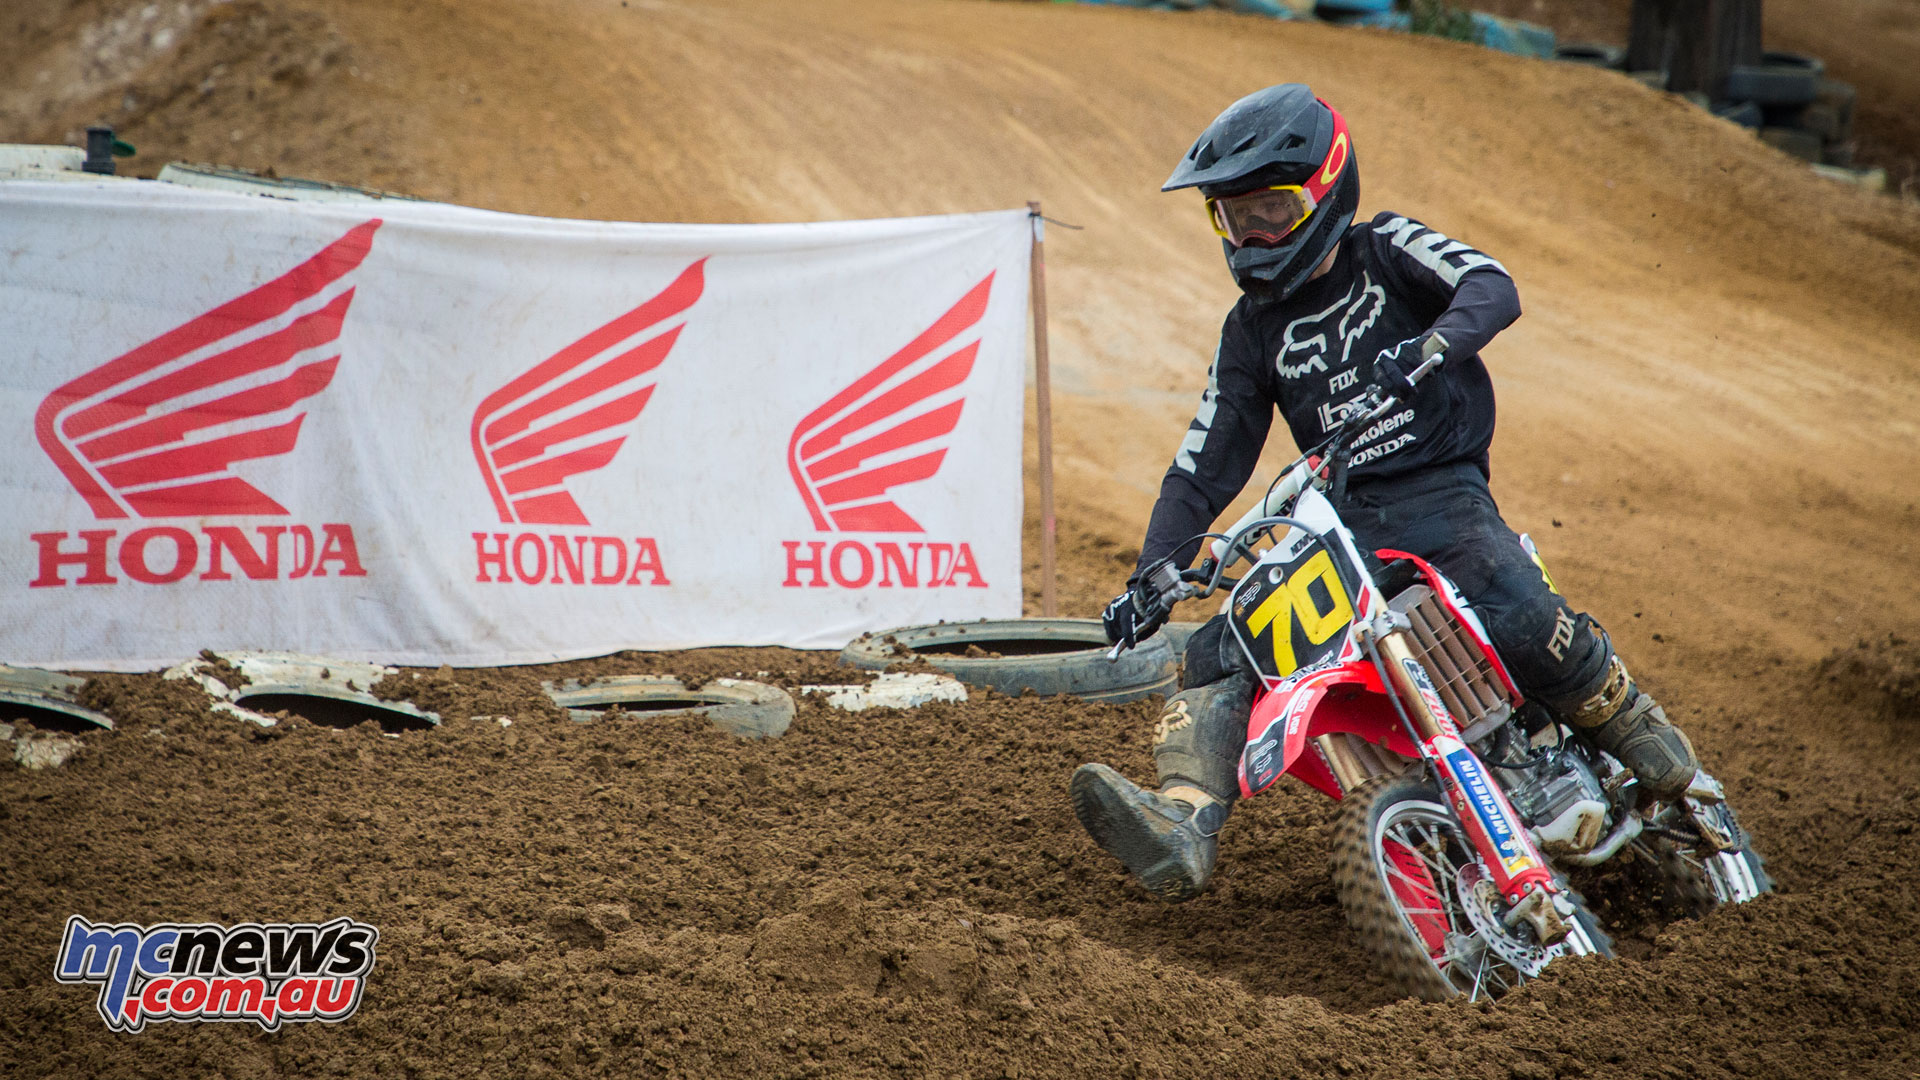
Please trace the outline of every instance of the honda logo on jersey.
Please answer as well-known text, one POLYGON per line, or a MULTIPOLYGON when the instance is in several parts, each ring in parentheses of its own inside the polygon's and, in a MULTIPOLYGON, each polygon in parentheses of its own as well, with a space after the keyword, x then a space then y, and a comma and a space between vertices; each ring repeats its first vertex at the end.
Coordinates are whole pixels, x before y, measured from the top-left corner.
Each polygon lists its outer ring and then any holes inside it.
MULTIPOLYGON (((704 286, 704 259, 692 263, 658 294, 567 345, 485 398, 472 416, 469 439, 483 479, 502 524, 586 526, 592 524, 565 485, 570 478, 611 464, 654 391, 657 370, 670 352, 704 286)), ((474 532, 478 581, 562 584, 668 584, 655 539, 526 532, 474 532)))
MULTIPOLYGON (((990 296, 993 276, 990 272, 922 333, 805 416, 794 429, 788 447, 788 470, 817 531, 924 534, 923 526, 895 501, 895 488, 932 478, 945 461, 947 446, 965 407, 964 387, 980 347, 980 324, 990 296)), ((787 587, 932 587, 963 584, 985 588, 970 545, 963 541, 871 541, 849 538, 836 541, 784 541, 787 587)))
POLYGON ((30 534, 39 551, 34 587, 112 584, 124 579, 164 585, 198 574, 202 580, 231 580, 233 567, 252 580, 328 575, 329 563, 340 576, 364 576, 350 524, 258 526, 252 539, 239 527, 206 523, 207 517, 289 515, 288 508, 234 472, 237 463, 292 453, 307 415, 301 404, 329 387, 341 358, 339 338, 355 294, 354 273, 368 256, 381 219, 363 222, 288 272, 94 368, 48 394, 35 413, 35 434, 43 450, 100 519, 197 517, 197 531, 171 525, 135 529, 122 539, 118 528, 30 534))

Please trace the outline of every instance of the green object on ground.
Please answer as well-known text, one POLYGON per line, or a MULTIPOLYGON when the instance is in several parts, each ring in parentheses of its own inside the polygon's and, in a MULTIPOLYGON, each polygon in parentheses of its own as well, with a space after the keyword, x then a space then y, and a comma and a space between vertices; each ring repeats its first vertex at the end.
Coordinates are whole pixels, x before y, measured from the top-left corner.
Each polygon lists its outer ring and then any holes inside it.
POLYGON ((1476 25, 1473 13, 1456 7, 1444 0, 1412 0, 1408 10, 1410 32, 1472 43, 1480 43, 1480 28, 1476 25))

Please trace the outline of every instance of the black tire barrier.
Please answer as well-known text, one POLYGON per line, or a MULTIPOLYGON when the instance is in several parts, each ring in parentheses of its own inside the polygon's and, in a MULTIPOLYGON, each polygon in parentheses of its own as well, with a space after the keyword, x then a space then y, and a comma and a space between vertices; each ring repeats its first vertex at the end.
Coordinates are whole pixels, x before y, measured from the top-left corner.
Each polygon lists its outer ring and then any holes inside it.
POLYGON ((919 659, 973 687, 1015 696, 1029 690, 1043 697, 1064 694, 1095 702, 1124 703, 1177 690, 1177 657, 1167 634, 1156 634, 1111 662, 1107 658, 1108 645, 1099 619, 1048 619, 989 620, 904 627, 861 635, 842 650, 842 663, 865 670, 885 670, 919 659))
POLYGON ((1712 109, 1714 115, 1748 129, 1759 129, 1763 123, 1763 113, 1760 107, 1751 102, 1725 103, 1712 109))
POLYGON ((1780 127, 1761 127, 1759 134, 1762 141, 1786 153, 1803 160, 1816 163, 1821 161, 1824 147, 1818 136, 1798 128, 1780 127))
POLYGON ((1183 662, 1189 638, 1203 626, 1204 622, 1170 622, 1163 627, 1160 633, 1165 636, 1177 660, 1183 662))
POLYGON ((1814 102, 1825 66, 1818 59, 1789 53, 1770 52, 1764 54, 1760 65, 1735 65, 1728 75, 1725 98, 1735 101, 1749 101, 1764 107, 1803 106, 1814 102))
POLYGON ((1816 92, 1816 103, 1832 106, 1848 129, 1850 135, 1857 98, 1857 91, 1853 84, 1842 81, 1823 78, 1819 81, 1816 92))
POLYGON ((746 738, 778 737, 788 730, 795 712, 794 700, 783 689, 747 680, 716 679, 692 690, 671 676, 636 675, 605 677, 583 683, 575 679, 542 685, 549 698, 573 719, 584 723, 596 720, 615 707, 631 713, 701 716, 719 729, 746 738))
POLYGON ((1815 100, 1802 107, 1768 110, 1767 125, 1801 128, 1818 136, 1831 148, 1835 144, 1851 142, 1853 132, 1853 118, 1856 93, 1852 84, 1822 78, 1818 83, 1815 100))
POLYGON ((1846 142, 1851 136, 1850 126, 1836 106, 1816 100, 1801 110, 1793 125, 1817 136, 1826 144, 1846 142))
POLYGON ((1613 70, 1625 70, 1626 50, 1622 47, 1597 43, 1573 43, 1558 46, 1555 51, 1555 59, 1613 70))
POLYGON ((10 723, 17 719, 26 719, 39 728, 77 733, 98 729, 110 730, 115 726, 109 716, 79 704, 78 695, 86 679, 36 668, 17 668, 0 664, 0 722, 10 723))
POLYGON ((282 652, 236 650, 189 661, 166 671, 162 677, 197 682, 209 694, 211 710, 263 726, 272 726, 277 722, 267 714, 283 711, 322 726, 348 728, 371 720, 387 734, 429 730, 439 725, 441 718, 406 701, 379 698, 369 689, 398 671, 380 664, 282 652), (244 677, 239 685, 228 685, 211 665, 216 661, 227 663, 244 677))
POLYGON ((1817 78, 1824 76, 1825 70, 1824 61, 1810 55, 1784 51, 1769 50, 1762 53, 1762 65, 1784 68, 1793 68, 1809 72, 1817 78))
POLYGON ((371 694, 302 683, 250 685, 235 692, 230 702, 237 707, 259 715, 285 711, 316 725, 345 729, 366 722, 376 723, 384 732, 425 731, 437 726, 441 719, 406 702, 379 699, 371 694))

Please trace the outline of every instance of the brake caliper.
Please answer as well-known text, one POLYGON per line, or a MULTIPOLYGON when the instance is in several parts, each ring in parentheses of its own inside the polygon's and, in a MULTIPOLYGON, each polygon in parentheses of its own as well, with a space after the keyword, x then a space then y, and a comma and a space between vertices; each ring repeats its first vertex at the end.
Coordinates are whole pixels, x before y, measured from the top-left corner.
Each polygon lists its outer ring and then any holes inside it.
POLYGON ((1571 911, 1562 912, 1555 896, 1537 883, 1529 884, 1525 895, 1503 915, 1502 920, 1508 928, 1514 928, 1524 922, 1532 928, 1539 942, 1544 946, 1554 946, 1567 938, 1573 928, 1566 916, 1571 911))

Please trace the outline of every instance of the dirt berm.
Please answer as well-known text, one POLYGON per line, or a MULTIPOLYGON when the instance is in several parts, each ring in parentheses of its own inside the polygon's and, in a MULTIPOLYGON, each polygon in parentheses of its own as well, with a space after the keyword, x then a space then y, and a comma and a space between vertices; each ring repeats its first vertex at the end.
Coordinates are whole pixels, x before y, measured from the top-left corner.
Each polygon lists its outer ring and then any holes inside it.
POLYGON ((538 214, 691 221, 812 219, 1014 207, 1032 197, 1085 231, 1049 230, 1068 607, 1090 614, 1123 579, 1160 474, 1186 425, 1232 288, 1196 200, 1155 191, 1196 131, 1232 98, 1272 81, 1303 79, 1342 108, 1355 131, 1367 213, 1393 207, 1485 248, 1511 268, 1529 313, 1487 351, 1503 406, 1493 485, 1510 520, 1538 537, 1563 589, 1605 622, 1636 671, 1687 727, 1770 854, 1782 894, 1701 922, 1674 922, 1610 877, 1582 883, 1613 922, 1625 959, 1570 963, 1494 1008, 1389 1001, 1341 923, 1325 868, 1328 805, 1290 784, 1252 801, 1227 828, 1218 884, 1179 909, 1148 901, 1076 830, 1063 798, 1067 773, 1085 759, 1144 775, 1152 708, 1003 698, 854 717, 805 701, 787 737, 759 744, 642 716, 575 726, 541 704, 538 679, 645 669, 698 678, 763 671, 782 684, 850 677, 822 657, 762 649, 656 654, 530 669, 407 673, 386 688, 449 717, 432 733, 237 724, 155 676, 100 677, 87 698, 121 723, 54 770, 0 770, 0 1058, 23 1076, 954 1076, 1911 1077, 1920 1067, 1920 888, 1915 536, 1920 520, 1920 210, 1830 183, 1690 106, 1597 71, 1535 63, 1441 41, 1234 17, 944 0, 472 0, 165 3, 16 0, 0 18, 0 139, 59 139, 96 118, 116 122, 150 171, 169 158, 215 160, 538 214), (135 1038, 107 1033, 85 988, 55 985, 51 964, 63 920, 74 912, 105 921, 292 921, 350 915, 381 927, 380 957, 361 1013, 340 1027, 163 1026, 135 1038))

